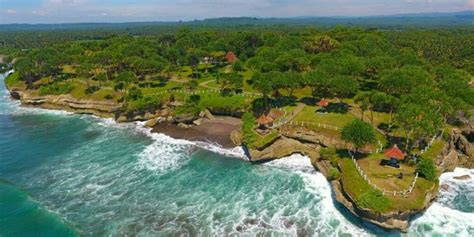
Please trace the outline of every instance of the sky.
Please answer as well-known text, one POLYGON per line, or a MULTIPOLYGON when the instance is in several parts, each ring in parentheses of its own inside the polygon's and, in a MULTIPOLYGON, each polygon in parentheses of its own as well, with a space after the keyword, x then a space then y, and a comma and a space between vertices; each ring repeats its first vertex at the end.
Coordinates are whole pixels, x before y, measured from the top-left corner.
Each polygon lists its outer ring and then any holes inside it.
POLYGON ((450 12, 474 10, 474 0, 0 0, 0 24, 19 23, 63 23, 86 22, 121 22, 144 21, 170 21, 189 20, 222 17, 238 17, 242 16, 255 17, 288 17, 311 16, 365 16, 436 12, 450 12))

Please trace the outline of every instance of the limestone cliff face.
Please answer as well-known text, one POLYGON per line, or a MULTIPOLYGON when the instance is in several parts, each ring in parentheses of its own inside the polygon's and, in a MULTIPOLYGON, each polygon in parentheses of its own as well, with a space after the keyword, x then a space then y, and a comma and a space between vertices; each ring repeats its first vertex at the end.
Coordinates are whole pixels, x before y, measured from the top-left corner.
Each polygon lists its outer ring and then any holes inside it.
POLYGON ((437 196, 437 186, 436 186, 426 194, 425 202, 422 208, 418 209, 414 209, 409 211, 405 211, 384 213, 376 213, 369 209, 363 208, 358 206, 352 198, 344 191, 342 181, 340 180, 335 180, 331 182, 335 195, 336 200, 343 205, 353 214, 369 222, 388 229, 396 229, 407 233, 411 218, 417 214, 422 212, 427 209, 436 198, 437 196))
POLYGON ((457 129, 453 129, 449 143, 444 148, 442 153, 437 157, 436 162, 439 168, 442 173, 447 172, 453 171, 457 167, 474 168, 474 144, 468 140, 467 136, 471 136, 474 134, 474 130, 470 129, 463 130, 457 129))
POLYGON ((82 100, 77 99, 69 95, 58 95, 38 96, 34 96, 27 92, 14 90, 10 92, 11 96, 16 99, 19 99, 23 105, 28 106, 35 106, 47 109, 55 109, 68 111, 76 113, 91 114, 102 117, 111 118, 115 118, 116 114, 119 113, 122 108, 123 104, 112 101, 82 100))
MULTIPOLYGON (((333 139, 329 139, 322 135, 313 132, 295 131, 283 133, 286 135, 277 139, 270 144, 261 149, 250 149, 248 153, 250 156, 251 161, 258 162, 281 158, 297 153, 309 156, 314 167, 327 177, 332 166, 329 161, 322 158, 319 153, 321 147, 332 146, 340 147, 343 146, 343 142, 333 139)), ((342 179, 331 181, 336 200, 338 202, 344 206, 353 214, 369 222, 384 228, 391 229, 397 229, 403 232, 408 230, 410 220, 412 217, 428 208, 435 199, 437 195, 437 185, 426 194, 425 202, 422 208, 405 211, 385 213, 377 213, 369 209, 359 207, 356 203, 343 189, 342 179)))
POLYGON ((305 144, 297 140, 285 137, 280 137, 267 146, 260 150, 254 149, 250 149, 249 151, 252 161, 262 161, 275 159, 289 156, 297 153, 305 155, 312 157, 319 157, 319 146, 312 144, 305 144))

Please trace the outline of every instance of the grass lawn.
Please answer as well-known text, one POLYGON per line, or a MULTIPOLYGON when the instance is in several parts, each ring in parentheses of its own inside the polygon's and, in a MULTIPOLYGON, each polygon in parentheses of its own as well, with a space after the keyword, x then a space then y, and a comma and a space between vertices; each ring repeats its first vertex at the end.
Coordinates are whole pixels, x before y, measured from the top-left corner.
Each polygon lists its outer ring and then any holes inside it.
MULTIPOLYGON (((373 118, 374 126, 377 127, 382 123, 388 124, 390 120, 390 113, 376 112, 365 111, 364 114, 364 121, 368 123, 371 123, 371 113, 373 114, 373 118)), ((361 111, 360 107, 354 104, 351 104, 351 111, 359 118, 361 118, 361 111)), ((392 121, 393 123, 393 119, 392 117, 392 121)))
POLYGON ((345 158, 339 160, 339 167, 341 171, 341 178, 344 190, 348 193, 357 204, 363 207, 382 213, 388 211, 391 205, 391 200, 384 196, 379 196, 371 195, 371 198, 366 198, 372 193, 378 192, 372 188, 360 175, 351 159, 345 158))
POLYGON ((75 98, 80 99, 88 99, 86 98, 90 96, 86 94, 85 91, 87 89, 87 85, 84 83, 80 81, 75 81, 73 84, 73 89, 69 94, 75 98))
POLYGON ((21 90, 26 89, 26 83, 25 85, 24 81, 20 80, 19 76, 19 72, 15 72, 11 74, 6 78, 5 77, 5 82, 8 87, 12 88, 16 88, 21 89, 21 90))
MULTIPOLYGON (((309 87, 304 87, 306 88, 297 89, 293 91, 293 96, 299 99, 307 97, 312 97, 312 89, 309 87)), ((289 91, 284 89, 280 89, 282 90, 279 90, 279 93, 284 96, 289 96, 289 91)))
POLYGON ((330 113, 324 114, 316 113, 316 110, 320 107, 312 106, 306 106, 293 120, 299 122, 305 121, 324 124, 334 126, 342 129, 344 126, 356 118, 355 116, 350 113, 340 114, 342 113, 330 113))
POLYGON ((63 73, 68 74, 75 74, 76 72, 76 71, 73 66, 69 65, 64 65, 63 68, 63 73))
MULTIPOLYGON (((339 159, 339 167, 341 171, 341 177, 344 189, 357 203, 357 204, 370 209, 381 212, 400 211, 412 210, 422 208, 424 204, 426 193, 436 188, 437 184, 426 180, 423 178, 418 178, 412 193, 406 197, 400 196, 392 196, 387 193, 383 196, 373 196, 369 198, 371 196, 366 194, 374 190, 359 174, 352 161, 349 158, 339 159)), ((390 175, 394 171, 388 171, 385 174, 382 170, 380 171, 368 170, 364 168, 364 170, 372 175, 376 174, 380 177, 386 175, 390 175)), ((377 180, 370 179, 375 183, 377 180)), ((376 184, 380 186, 384 184, 376 184)))
POLYGON ((443 140, 435 140, 432 145, 426 152, 421 155, 423 158, 434 159, 440 154, 447 142, 443 140))
POLYGON ((99 90, 90 95, 89 96, 90 99, 97 100, 108 100, 104 97, 109 96, 113 99, 109 99, 111 100, 116 100, 117 98, 117 93, 111 88, 103 88, 99 90))
POLYGON ((258 136, 258 138, 255 143, 251 145, 251 147, 260 148, 262 148, 269 143, 273 141, 277 138, 279 137, 279 132, 275 130, 273 130, 273 131, 265 136, 258 136))
POLYGON ((373 154, 368 157, 363 159, 358 160, 359 166, 363 169, 365 173, 369 178, 376 186, 384 189, 388 191, 404 191, 408 189, 414 179, 415 173, 416 168, 403 164, 402 163, 399 169, 387 166, 381 166, 380 163, 382 159, 388 159, 382 154, 373 154), (403 173, 403 179, 400 179, 396 176, 400 173, 403 173))

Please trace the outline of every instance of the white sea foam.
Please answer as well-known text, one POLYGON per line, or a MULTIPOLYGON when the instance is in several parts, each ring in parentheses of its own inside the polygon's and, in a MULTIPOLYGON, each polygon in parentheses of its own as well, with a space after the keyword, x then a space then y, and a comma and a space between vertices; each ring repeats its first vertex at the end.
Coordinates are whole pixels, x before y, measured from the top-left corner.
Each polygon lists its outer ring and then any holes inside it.
POLYGON ((410 233, 420 236, 433 235, 474 236, 474 213, 462 210, 464 209, 458 206, 469 206, 472 210, 474 199, 474 170, 470 169, 458 168, 451 172, 442 174, 440 178, 440 191, 436 202, 432 204, 424 214, 413 222, 410 228, 410 233), (454 178, 468 174, 472 178, 465 180, 459 180, 454 178))
POLYGON ((321 235, 328 235, 328 233, 323 232, 323 230, 334 229, 330 235, 333 236, 337 236, 341 233, 350 233, 356 236, 366 236, 371 235, 367 231, 351 223, 338 211, 334 205, 332 198, 331 188, 325 177, 319 172, 317 172, 311 163, 309 157, 297 154, 296 154, 280 159, 275 160, 265 163, 265 165, 283 169, 296 174, 301 177, 304 183, 304 187, 307 192, 313 194, 315 198, 320 199, 319 205, 312 207, 319 209, 321 219, 318 223, 318 226, 314 229, 321 230, 321 235), (333 223, 339 223, 335 229, 331 224, 333 223))

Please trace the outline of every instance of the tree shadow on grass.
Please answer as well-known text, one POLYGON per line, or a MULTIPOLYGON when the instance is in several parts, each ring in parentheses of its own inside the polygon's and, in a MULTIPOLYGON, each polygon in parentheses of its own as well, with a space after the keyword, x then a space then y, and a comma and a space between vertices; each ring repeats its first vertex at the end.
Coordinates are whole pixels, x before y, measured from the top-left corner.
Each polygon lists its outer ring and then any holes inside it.
POLYGON ((346 103, 341 102, 339 103, 329 103, 329 104, 326 108, 327 112, 333 113, 346 114, 348 113, 350 106, 346 103))
MULTIPOLYGON (((367 158, 370 154, 360 152, 356 152, 352 150, 350 150, 351 154, 353 155, 356 160, 367 158)), ((349 150, 347 149, 337 149, 336 151, 337 155, 341 158, 351 158, 349 154, 349 150)))
POLYGON ((300 102, 306 104, 304 105, 312 106, 316 105, 319 100, 313 97, 304 97, 300 99, 300 102))

